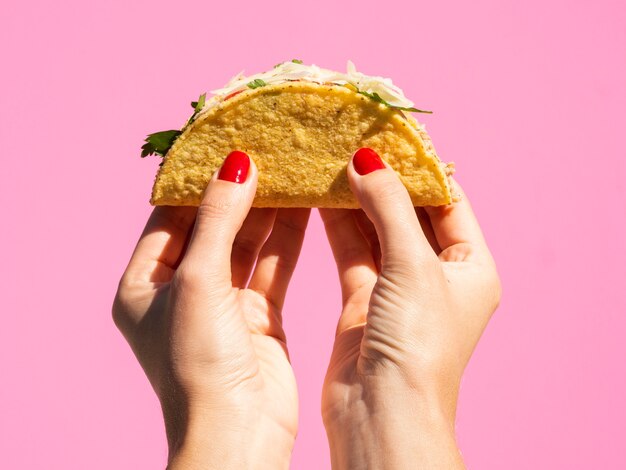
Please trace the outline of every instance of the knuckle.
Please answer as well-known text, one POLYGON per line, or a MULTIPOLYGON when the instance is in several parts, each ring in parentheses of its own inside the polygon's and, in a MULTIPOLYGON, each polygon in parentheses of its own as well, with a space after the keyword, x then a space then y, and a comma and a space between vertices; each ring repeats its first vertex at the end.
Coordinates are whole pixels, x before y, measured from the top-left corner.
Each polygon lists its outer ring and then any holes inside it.
POLYGON ((236 238, 233 244, 233 258, 241 259, 242 257, 247 258, 256 258, 259 247, 259 244, 253 239, 240 236, 236 238))
POLYGON ((393 251, 387 253, 383 263, 385 270, 400 274, 405 278, 413 280, 419 280, 422 282, 426 282, 443 279, 443 272, 441 264, 436 256, 432 253, 423 253, 419 250, 415 250, 408 255, 406 250, 399 250, 393 251))
POLYGON ((198 208, 197 217, 199 220, 208 219, 220 219, 230 214, 236 205, 235 200, 228 198, 223 198, 212 195, 205 196, 198 208))
POLYGON ((276 266, 278 270, 285 271, 289 272, 295 270, 297 263, 297 256, 293 256, 288 254, 283 254, 285 255, 279 256, 276 260, 276 266))
POLYGON ((120 331, 124 330, 129 320, 129 313, 132 302, 132 293, 133 284, 126 273, 124 274, 118 284, 118 288, 112 306, 112 318, 115 325, 120 331))
POLYGON ((334 210, 330 209, 320 208, 319 213, 322 218, 324 225, 332 227, 339 225, 346 220, 351 219, 351 215, 346 211, 340 210, 334 210))
POLYGON ((498 274, 494 272, 490 290, 492 295, 491 300, 491 304, 492 312, 496 311, 500 304, 502 296, 502 284, 498 274))
POLYGON ((284 230, 293 235, 298 236, 303 236, 305 232, 305 227, 298 221, 293 218, 289 217, 282 218, 282 217, 275 220, 275 225, 277 225, 284 230))
POLYGON ((203 277, 201 270, 194 266, 187 263, 184 265, 181 264, 174 274, 171 281, 172 288, 177 291, 183 289, 185 290, 196 287, 200 282, 203 277))
POLYGON ((127 317, 126 316, 123 309, 120 307, 121 301, 118 294, 115 298, 113 303, 112 310, 112 319, 114 323, 118 330, 122 330, 124 326, 127 317))
POLYGON ((353 245, 347 245, 342 247, 343 248, 336 253, 336 261, 343 264, 350 265, 354 263, 363 259, 364 253, 363 248, 353 245))
POLYGON ((500 304, 502 293, 502 285, 498 274, 495 268, 489 269, 479 274, 477 281, 477 288, 481 293, 483 302, 482 303, 485 312, 490 316, 496 311, 500 304))
POLYGON ((178 293, 185 292, 191 295, 191 297, 216 291, 215 289, 231 285, 231 273, 221 272, 212 265, 206 265, 194 262, 195 263, 186 262, 185 265, 181 264, 174 274, 170 284, 173 291, 178 293))
POLYGON ((383 177, 371 182, 374 184, 365 185, 364 192, 367 197, 374 201, 386 202, 391 201, 397 201, 399 198, 408 196, 406 190, 397 178, 392 178, 391 175, 383 175, 387 177, 383 177))

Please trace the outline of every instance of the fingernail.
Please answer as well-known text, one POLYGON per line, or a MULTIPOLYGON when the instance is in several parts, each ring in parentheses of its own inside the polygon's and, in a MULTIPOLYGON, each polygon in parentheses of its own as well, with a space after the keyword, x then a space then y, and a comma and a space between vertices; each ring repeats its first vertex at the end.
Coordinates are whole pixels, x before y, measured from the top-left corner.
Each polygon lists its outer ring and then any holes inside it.
POLYGON ((250 165, 250 159, 246 153, 239 151, 232 151, 226 158, 218 174, 218 179, 241 184, 245 182, 246 180, 250 165))
POLYGON ((355 153, 353 157, 353 166, 359 175, 365 175, 374 171, 385 168, 385 166, 381 159, 375 151, 369 148, 360 148, 355 153))

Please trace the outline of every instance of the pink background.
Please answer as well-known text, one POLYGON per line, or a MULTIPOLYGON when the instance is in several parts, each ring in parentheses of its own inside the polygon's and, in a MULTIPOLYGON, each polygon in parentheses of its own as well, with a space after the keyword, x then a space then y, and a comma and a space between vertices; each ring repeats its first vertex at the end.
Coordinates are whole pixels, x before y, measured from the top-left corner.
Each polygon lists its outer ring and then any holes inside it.
MULTIPOLYGON (((486 332, 465 375, 458 417, 458 436, 468 466, 478 469, 626 468, 624 437, 626 382, 625 217, 626 146, 623 140, 626 108, 626 11, 623 0, 566 1, 350 2, 187 2, 117 1, 5 2, 0 17, 0 190, 5 212, 2 224, 0 363, 0 453, 3 469, 131 469, 164 467, 166 448, 158 403, 137 363, 110 319, 110 307, 118 279, 151 209, 147 201, 159 159, 139 159, 139 148, 146 133, 180 125, 190 114, 189 102, 202 92, 222 85, 237 71, 259 72, 282 60, 296 58, 341 70, 350 57, 363 72, 392 77, 418 105, 436 112, 424 118, 442 158, 458 162, 458 179, 468 191, 498 263, 505 291, 502 304, 486 332)), ((301 424, 292 469, 328 469, 327 444, 319 413, 320 388, 331 346, 340 298, 332 259, 317 214, 313 217, 286 306, 286 326, 301 396, 301 424)))

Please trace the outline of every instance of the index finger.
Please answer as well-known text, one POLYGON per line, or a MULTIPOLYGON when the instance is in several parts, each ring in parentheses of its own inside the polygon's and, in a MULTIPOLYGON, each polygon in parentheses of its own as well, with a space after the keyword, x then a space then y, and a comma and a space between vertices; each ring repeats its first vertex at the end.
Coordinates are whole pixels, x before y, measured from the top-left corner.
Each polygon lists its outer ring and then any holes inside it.
POLYGON ((469 245, 483 254, 490 256, 482 231, 471 207, 470 202, 460 186, 456 181, 451 179, 453 187, 461 196, 461 200, 447 206, 427 207, 424 208, 429 217, 437 241, 443 252, 457 246, 469 245))
POLYGON ((171 206, 156 206, 151 214, 133 253, 125 272, 125 276, 130 279, 151 282, 167 281, 168 273, 158 270, 163 267, 171 274, 174 270, 184 249, 185 243, 196 215, 196 208, 184 206, 175 207, 171 206))

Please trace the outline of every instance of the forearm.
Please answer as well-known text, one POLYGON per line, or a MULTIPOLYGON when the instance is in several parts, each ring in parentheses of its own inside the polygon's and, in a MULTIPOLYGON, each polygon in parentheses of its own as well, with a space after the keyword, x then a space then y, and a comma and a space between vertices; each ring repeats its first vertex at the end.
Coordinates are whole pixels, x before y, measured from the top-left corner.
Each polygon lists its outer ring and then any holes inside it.
POLYGON ((250 443, 244 440, 234 440, 226 441, 220 438, 208 440, 189 442, 179 449, 175 454, 171 455, 168 470, 216 470, 221 469, 281 470, 289 468, 291 451, 273 447, 277 444, 271 440, 267 441, 261 450, 248 448, 250 443))
POLYGON ((168 470, 244 469, 259 470, 271 469, 275 470, 288 469, 294 441, 294 437, 279 426, 258 416, 249 416, 247 420, 233 419, 233 415, 196 418, 191 419, 174 443, 170 442, 168 470))
POLYGON ((465 468, 456 443, 453 422, 443 414, 434 409, 415 407, 413 403, 403 407, 401 400, 394 400, 390 398, 388 402, 374 406, 361 404, 346 417, 340 417, 326 426, 329 440, 332 466, 333 470, 347 470, 372 469, 391 470, 443 468, 448 469, 461 469, 465 468))

